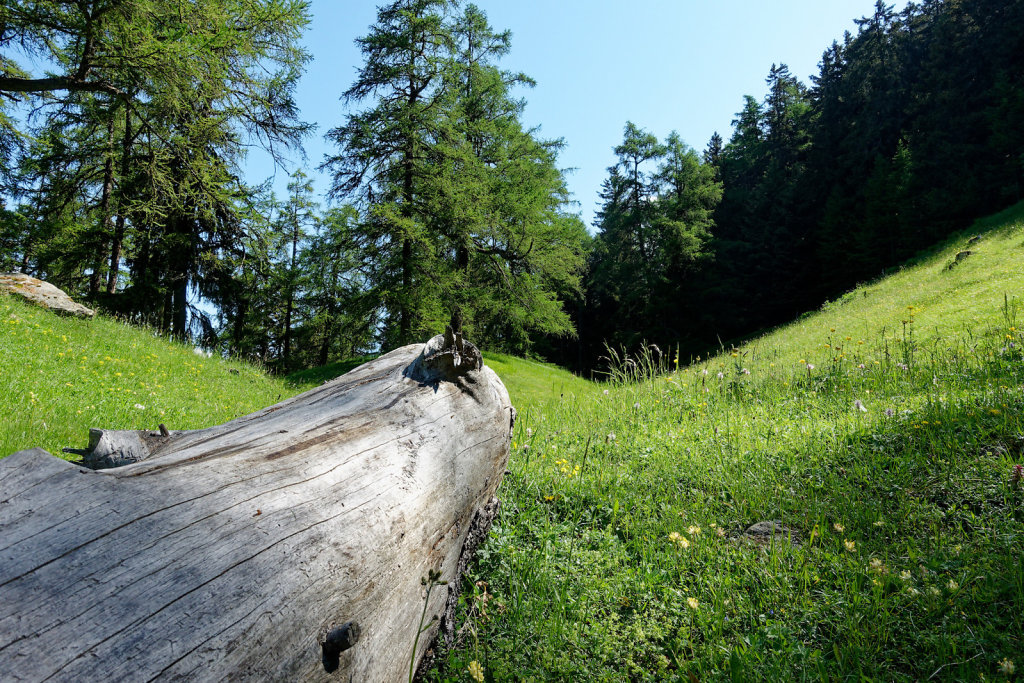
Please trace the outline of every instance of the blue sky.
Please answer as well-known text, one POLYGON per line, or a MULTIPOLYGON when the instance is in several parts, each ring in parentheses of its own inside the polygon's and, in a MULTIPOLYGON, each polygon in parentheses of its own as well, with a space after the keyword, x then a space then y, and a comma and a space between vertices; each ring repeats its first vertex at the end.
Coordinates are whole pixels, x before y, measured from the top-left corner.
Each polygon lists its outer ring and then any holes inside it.
MULTIPOLYGON (((871 14, 875 0, 635 0, 626 3, 619 0, 477 0, 495 29, 512 31, 512 49, 501 64, 506 69, 525 72, 537 81, 536 87, 522 92, 528 102, 523 121, 545 138, 563 138, 566 144, 558 165, 574 169, 567 177, 578 211, 589 227, 597 207, 599 187, 614 159, 612 148, 620 142, 627 119, 663 138, 675 129, 690 146, 702 151, 715 130, 729 140, 732 121, 746 93, 761 99, 765 91, 765 78, 772 63, 787 63, 792 73, 808 84, 824 49, 848 30, 855 33, 855 18, 871 14)), ((303 118, 320 126, 306 144, 307 160, 294 159, 313 179, 319 195, 329 184, 315 169, 331 149, 323 139, 323 133, 344 121, 345 110, 338 97, 354 80, 362 57, 353 43, 375 20, 377 3, 348 0, 312 0, 313 21, 305 39, 313 57, 296 93, 303 118)), ((282 196, 291 168, 275 170, 263 154, 252 152, 245 174, 254 183, 273 175, 276 191, 282 196)), ((895 3, 898 11, 907 3, 901 0, 895 3)))

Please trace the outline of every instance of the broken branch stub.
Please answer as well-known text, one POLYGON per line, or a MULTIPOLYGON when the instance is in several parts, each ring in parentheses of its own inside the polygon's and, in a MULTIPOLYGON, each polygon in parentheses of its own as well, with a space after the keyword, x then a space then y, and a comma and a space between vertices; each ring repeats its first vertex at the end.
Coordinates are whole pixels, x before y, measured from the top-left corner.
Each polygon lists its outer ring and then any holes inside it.
POLYGON ((419 579, 438 569, 448 586, 430 593, 428 615, 446 615, 422 635, 415 659, 419 663, 442 623, 449 622, 460 575, 497 511, 495 492, 507 465, 513 411, 504 387, 492 370, 473 360, 475 348, 452 335, 450 341, 401 348, 311 391, 223 425, 195 431, 104 431, 91 435, 87 459, 98 471, 60 460, 37 448, 0 459, 0 680, 52 680, 193 679, 395 681, 405 679, 425 597, 419 579), (442 369, 456 368, 454 382, 442 369))
POLYGON ((483 366, 482 353, 471 343, 464 340, 461 332, 454 332, 449 325, 444 334, 436 336, 429 340, 418 357, 409 367, 408 376, 413 379, 425 384, 429 384, 441 381, 455 382, 483 366))

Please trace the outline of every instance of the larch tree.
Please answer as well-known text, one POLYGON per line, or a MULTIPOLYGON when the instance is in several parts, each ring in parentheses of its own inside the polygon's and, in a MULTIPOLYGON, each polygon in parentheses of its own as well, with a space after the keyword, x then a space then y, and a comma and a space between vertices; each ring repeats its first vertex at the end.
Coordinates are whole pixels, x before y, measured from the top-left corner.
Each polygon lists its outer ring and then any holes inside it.
POLYGON ((514 88, 534 85, 526 75, 501 69, 496 62, 510 50, 510 33, 493 31, 483 11, 471 4, 453 23, 454 51, 445 76, 444 103, 440 132, 432 160, 436 168, 430 192, 432 217, 448 252, 441 260, 448 265, 449 279, 441 283, 455 319, 464 324, 475 340, 509 351, 526 352, 534 335, 572 335, 574 330, 562 301, 578 292, 586 231, 579 219, 564 212, 568 196, 563 176, 556 164, 561 141, 541 140, 519 121, 526 101, 513 95, 514 88))
POLYGON ((301 330, 307 364, 323 366, 334 360, 349 359, 366 353, 372 348, 373 334, 378 322, 368 291, 368 283, 365 273, 366 264, 363 260, 365 253, 360 244, 360 215, 352 205, 344 205, 327 210, 319 222, 318 231, 303 254, 301 267, 306 279, 305 307, 307 311, 307 318, 301 330))
POLYGON ((573 329, 560 297, 578 289, 585 230, 577 218, 564 212, 568 192, 556 161, 560 142, 539 140, 518 121, 524 105, 511 91, 531 82, 527 77, 500 69, 496 62, 509 51, 509 33, 493 31, 482 11, 471 5, 458 14, 455 3, 432 0, 403 0, 381 8, 369 35, 358 41, 366 60, 355 83, 344 95, 351 105, 373 97, 373 106, 349 114, 345 123, 328 134, 339 149, 323 166, 334 173, 333 196, 353 199, 363 212, 363 244, 375 269, 367 275, 367 285, 382 312, 382 346, 388 348, 439 332, 450 320, 457 328, 464 322, 475 340, 510 350, 526 350, 532 334, 570 334, 573 329))
MULTIPOLYGON (((25 98, 42 124, 24 132, 37 135, 70 114, 101 143, 94 154, 85 148, 66 148, 67 157, 88 166, 78 216, 95 222, 94 253, 80 261, 79 271, 89 273, 87 292, 118 292, 125 262, 133 295, 127 308, 137 312, 164 309, 157 323, 183 337, 187 333, 186 312, 188 291, 214 288, 221 269, 210 267, 219 247, 205 238, 215 224, 232 224, 236 198, 250 191, 238 183, 239 165, 248 144, 260 144, 279 159, 283 149, 297 146, 310 127, 299 120, 292 94, 307 55, 298 42, 309 18, 307 0, 175 0, 82 0, 78 2, 50 1, 5 5, 0 42, 0 93, 8 98, 25 98), (46 73, 30 73, 17 62, 25 54, 51 69, 46 73)), ((21 184, 17 192, 39 189, 21 184)))
POLYGON ((428 286, 435 248, 426 224, 425 186, 430 176, 429 153, 436 140, 442 79, 453 41, 447 18, 453 3, 448 0, 397 0, 378 9, 377 21, 366 36, 356 41, 365 59, 353 84, 342 96, 352 106, 373 97, 373 106, 349 114, 344 124, 329 131, 327 138, 340 148, 321 166, 333 174, 330 196, 350 199, 367 214, 366 227, 376 254, 372 285, 386 317, 382 343, 386 349, 407 344, 430 333, 443 308, 435 290, 428 286))
POLYGON ((626 123, 622 143, 613 148, 618 160, 610 169, 601 191, 602 206, 597 215, 598 232, 591 257, 588 289, 592 298, 591 305, 598 317, 619 328, 628 338, 609 340, 632 346, 642 340, 655 265, 652 259, 653 239, 654 200, 657 190, 654 164, 666 151, 654 135, 630 122, 626 123))
POLYGON ((300 264, 300 255, 309 239, 317 230, 319 221, 317 204, 313 198, 313 188, 312 183, 301 169, 292 174, 288 187, 288 198, 279 211, 280 232, 284 237, 285 254, 284 261, 281 265, 279 281, 284 298, 284 314, 282 323, 281 366, 289 369, 292 365, 292 345, 294 320, 297 304, 297 298, 301 296, 306 274, 300 264))

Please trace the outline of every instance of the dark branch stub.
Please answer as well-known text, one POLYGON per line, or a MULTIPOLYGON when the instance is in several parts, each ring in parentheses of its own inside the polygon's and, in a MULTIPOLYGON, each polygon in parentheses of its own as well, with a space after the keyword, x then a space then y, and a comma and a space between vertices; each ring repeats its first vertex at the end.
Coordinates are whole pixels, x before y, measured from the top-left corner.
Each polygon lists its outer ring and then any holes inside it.
POLYGON ((405 372, 406 376, 425 384, 430 384, 440 381, 455 381, 482 367, 483 363, 480 351, 471 343, 464 340, 461 332, 454 332, 449 326, 444 335, 435 336, 426 343, 422 352, 413 363, 409 365, 405 372))
POLYGON ((326 672, 331 673, 338 669, 340 664, 340 654, 353 646, 358 642, 360 635, 360 628, 356 622, 349 622, 330 628, 323 637, 321 642, 322 652, 322 663, 326 672))

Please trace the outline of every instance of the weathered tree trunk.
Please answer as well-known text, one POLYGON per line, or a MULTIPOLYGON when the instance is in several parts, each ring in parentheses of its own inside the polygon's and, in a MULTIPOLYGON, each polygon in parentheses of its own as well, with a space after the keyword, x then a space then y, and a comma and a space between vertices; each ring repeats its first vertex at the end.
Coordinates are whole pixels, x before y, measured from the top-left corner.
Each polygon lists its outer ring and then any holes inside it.
POLYGON ((0 462, 0 680, 115 680, 190 679, 323 680, 381 682, 404 680, 413 655, 418 663, 441 622, 422 635, 418 652, 412 652, 426 590, 420 579, 438 568, 449 585, 432 590, 427 616, 453 611, 459 573, 496 512, 495 492, 507 462, 513 411, 504 387, 472 346, 449 334, 424 346, 405 346, 321 387, 251 415, 210 429, 176 432, 95 432, 87 462, 100 466, 134 460, 133 464, 97 471, 63 461, 38 449, 16 453, 0 462))
POLYGON ((127 201, 128 192, 125 186, 128 182, 129 174, 131 170, 131 148, 134 141, 131 130, 131 108, 126 101, 125 110, 124 130, 122 140, 120 180, 120 188, 118 200, 118 211, 111 248, 107 284, 107 292, 112 295, 116 292, 120 271, 121 253, 126 233, 127 201))

